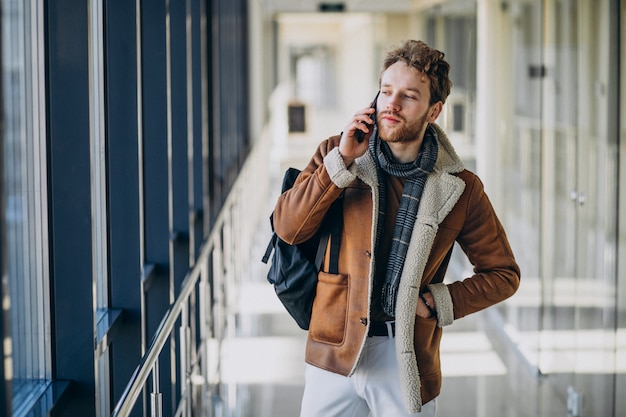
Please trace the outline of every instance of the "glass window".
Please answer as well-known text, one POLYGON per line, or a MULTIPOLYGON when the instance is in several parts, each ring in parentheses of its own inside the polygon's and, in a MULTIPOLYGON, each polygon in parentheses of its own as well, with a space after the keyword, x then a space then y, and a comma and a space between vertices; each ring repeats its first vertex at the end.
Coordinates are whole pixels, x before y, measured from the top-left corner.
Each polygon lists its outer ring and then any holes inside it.
MULTIPOLYGON (((104 106, 104 78, 103 7, 102 0, 91 0, 89 10, 89 36, 90 54, 89 58, 90 88, 90 131, 91 185, 92 228, 93 250, 92 254, 93 264, 93 282, 95 300, 94 329, 99 329, 99 322, 107 323, 109 302, 107 214, 106 201, 107 194, 106 171, 106 145, 104 106)), ((100 415, 110 415, 110 410, 109 374, 110 360, 109 352, 103 352, 98 349, 96 354, 97 380, 97 409, 100 415)), ((96 342, 100 342, 101 334, 96 334, 96 342)))
POLYGON ((90 9, 90 79, 91 83, 90 94, 91 161, 92 193, 92 210, 93 256, 94 286, 96 290, 96 307, 98 312, 95 316, 96 320, 108 307, 108 265, 106 202, 107 191, 106 186, 106 148, 104 110, 104 71, 103 48, 103 27, 102 4, 101 0, 92 0, 90 9))
POLYGON ((45 141, 43 12, 42 3, 37 1, 1 0, 2 22, 2 68, 5 117, 4 135, 5 141, 5 179, 2 185, 6 194, 6 219, 7 267, 11 305, 10 327, 12 336, 14 409, 26 404, 18 399, 44 387, 51 377, 50 329, 47 204, 46 151, 45 141))

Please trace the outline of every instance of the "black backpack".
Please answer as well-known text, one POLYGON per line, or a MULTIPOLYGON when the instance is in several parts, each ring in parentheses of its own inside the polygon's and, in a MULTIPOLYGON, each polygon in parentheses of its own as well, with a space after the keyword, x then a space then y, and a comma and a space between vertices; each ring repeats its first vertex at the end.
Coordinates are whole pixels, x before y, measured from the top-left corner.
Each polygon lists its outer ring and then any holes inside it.
MULTIPOLYGON (((329 273, 337 273, 338 265, 339 242, 341 231, 342 216, 340 203, 341 198, 332 204, 322 224, 316 234, 310 239, 305 242, 295 245, 290 245, 278 237, 274 231, 273 220, 273 214, 269 217, 273 233, 262 261, 266 264, 274 251, 267 279, 273 286, 278 297, 288 312, 302 329, 308 331, 313 301, 316 291, 318 273, 321 267, 326 247, 330 237, 331 243, 331 255, 329 273)), ((282 193, 292 187, 300 171, 294 168, 289 168, 284 175, 282 187, 282 193)))

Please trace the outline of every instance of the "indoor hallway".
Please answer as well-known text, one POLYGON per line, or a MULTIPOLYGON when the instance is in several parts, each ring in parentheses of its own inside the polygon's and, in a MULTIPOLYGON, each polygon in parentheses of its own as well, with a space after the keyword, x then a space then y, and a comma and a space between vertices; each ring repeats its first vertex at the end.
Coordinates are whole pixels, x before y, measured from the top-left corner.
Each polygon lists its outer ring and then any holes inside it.
MULTIPOLYGON (((501 220, 522 273, 519 291, 505 302, 457 321, 443 331, 443 381, 438 417, 626 417, 626 147, 626 0, 423 0, 316 2, 286 0, 84 1, 0 0, 2 12, 0 177, 0 417, 164 417, 297 416, 303 388, 305 338, 276 299, 261 260, 270 236, 268 220, 286 167, 303 168, 320 140, 345 128, 346 122, 375 96, 386 51, 404 39, 420 39, 445 54, 453 87, 438 121, 468 168, 478 173, 501 220)), ((447 278, 450 282, 472 274, 455 248, 447 278)))

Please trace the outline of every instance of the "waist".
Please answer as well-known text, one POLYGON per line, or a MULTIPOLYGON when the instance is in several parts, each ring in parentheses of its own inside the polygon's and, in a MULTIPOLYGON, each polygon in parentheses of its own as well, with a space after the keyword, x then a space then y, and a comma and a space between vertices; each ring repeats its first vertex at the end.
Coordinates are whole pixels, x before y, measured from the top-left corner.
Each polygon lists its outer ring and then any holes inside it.
POLYGON ((395 337, 395 321, 388 321, 386 322, 371 322, 368 333, 368 337, 379 336, 387 336, 391 338, 395 337))

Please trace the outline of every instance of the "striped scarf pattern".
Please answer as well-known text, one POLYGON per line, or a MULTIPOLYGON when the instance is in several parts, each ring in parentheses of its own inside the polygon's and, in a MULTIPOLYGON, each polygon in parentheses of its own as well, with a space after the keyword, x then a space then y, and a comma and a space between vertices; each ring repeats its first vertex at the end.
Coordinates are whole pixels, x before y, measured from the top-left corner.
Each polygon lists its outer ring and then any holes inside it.
MULTIPOLYGON (((395 308, 401 275, 423 190, 428 174, 432 172, 438 155, 438 147, 435 130, 429 125, 426 130, 423 141, 422 148, 416 160, 410 163, 395 163, 389 146, 376 135, 369 143, 369 150, 381 171, 389 175, 408 179, 405 183, 396 220, 393 237, 391 244, 384 283, 382 287, 382 307, 386 314, 395 318, 395 308)), ((383 233, 387 196, 385 175, 379 175, 379 201, 378 224, 375 243, 377 247, 383 233)))

